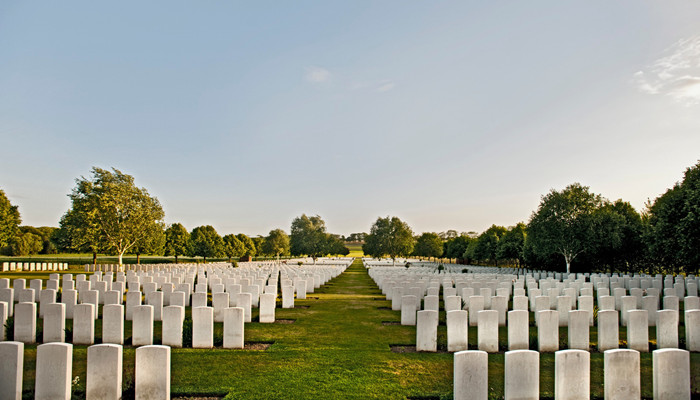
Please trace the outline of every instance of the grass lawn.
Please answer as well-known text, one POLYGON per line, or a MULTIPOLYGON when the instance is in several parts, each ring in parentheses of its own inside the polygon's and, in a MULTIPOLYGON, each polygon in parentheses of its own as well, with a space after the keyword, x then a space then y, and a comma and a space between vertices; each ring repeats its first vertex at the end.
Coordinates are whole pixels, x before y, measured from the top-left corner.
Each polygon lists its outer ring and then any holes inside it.
MULTIPOLYGON (((400 312, 390 310, 390 302, 385 300, 366 272, 359 259, 348 270, 303 300, 296 300, 294 309, 276 309, 276 319, 295 319, 294 324, 245 324, 245 342, 275 342, 266 350, 228 350, 217 348, 209 350, 172 349, 171 387, 174 397, 225 397, 229 399, 369 399, 430 399, 451 398, 453 358, 452 353, 396 353, 391 351, 391 345, 415 345, 415 327, 386 324, 382 322, 400 320, 400 312)), ((489 384, 493 398, 503 398, 503 352, 489 355, 489 384)), ((553 398, 554 354, 541 354, 541 397, 553 398)), ((603 353, 592 352, 591 357, 591 392, 594 398, 603 398, 603 353)), ((73 376, 80 376, 74 391, 80 398, 85 386, 86 346, 74 346, 73 376)), ((33 398, 34 373, 36 346, 27 346, 25 352, 24 394, 26 398, 33 398)), ((651 375, 651 354, 643 354, 641 360, 643 397, 652 398, 651 375)), ((134 349, 124 346, 124 387, 133 386, 134 349)), ((700 390, 700 354, 691 354, 692 384, 694 394, 700 390)), ((446 349, 446 332, 444 312, 440 312, 438 348, 446 349)), ((477 329, 469 327, 470 348, 476 349, 477 329)), ((503 327, 499 339, 502 350, 507 346, 507 336, 503 327)), ((160 323, 155 324, 156 345, 160 340, 160 323)), ((127 321, 125 339, 130 337, 131 326, 127 321)), ((100 342, 101 328, 98 323, 95 332, 100 342)), ((221 333, 222 326, 217 322, 215 337, 221 333)), ((565 335, 560 335, 561 342, 565 343, 565 335)))

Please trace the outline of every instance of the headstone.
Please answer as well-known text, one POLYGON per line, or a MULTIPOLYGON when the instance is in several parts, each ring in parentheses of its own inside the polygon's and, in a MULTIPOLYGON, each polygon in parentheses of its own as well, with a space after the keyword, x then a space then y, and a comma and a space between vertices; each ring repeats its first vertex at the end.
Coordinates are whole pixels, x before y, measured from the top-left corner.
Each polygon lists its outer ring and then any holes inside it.
POLYGON ((176 306, 172 305, 170 306, 164 307, 163 311, 162 334, 162 343, 167 346, 179 348, 183 347, 183 321, 185 317, 185 311, 184 306, 176 306))
POLYGON ((35 400, 47 400, 51 399, 62 400, 67 400, 71 399, 72 368, 72 355, 73 345, 65 343, 50 343, 37 346, 36 357, 35 400))
POLYGON ((139 291, 130 291, 126 293, 126 320, 131 321, 133 318, 133 313, 134 307, 142 305, 142 293, 139 291))
POLYGON ((275 319, 276 295, 269 293, 265 293, 260 295, 259 323, 274 323, 275 319))
POLYGON ((649 326, 656 326, 658 306, 658 298, 654 296, 644 296, 642 299, 642 309, 647 310, 648 314, 649 326))
POLYGON ((142 305, 138 306, 135 306, 133 310, 132 335, 132 344, 134 347, 152 345, 153 343, 153 334, 154 318, 153 306, 149 305, 142 305))
POLYGON ((416 325, 417 301, 417 297, 412 295, 406 295, 402 296, 401 317, 401 325, 416 325))
POLYGON ((574 310, 569 312, 568 339, 568 348, 588 351, 590 346, 589 339, 589 318, 588 311, 582 310, 574 310))
POLYGON ((286 285, 282 286, 282 308, 287 309, 294 308, 294 294, 293 287, 290 285, 286 285))
POLYGON ((691 399, 690 365, 690 354, 688 351, 679 349, 659 349, 652 352, 653 395, 654 399, 662 400, 691 399))
POLYGON ((192 335, 192 348, 213 348, 213 308, 209 307, 194 307, 192 311, 193 328, 192 335))
POLYGON ((686 349, 691 352, 700 352, 700 310, 695 309, 691 310, 685 310, 685 323, 686 345, 686 349))
POLYGON ((646 310, 628 310, 627 335, 628 348, 640 352, 649 352, 648 321, 648 314, 646 310))
POLYGON ((124 341, 124 306, 120 304, 111 304, 103 306, 102 331, 102 342, 106 344, 112 344, 123 345, 124 341))
POLYGON ((188 299, 190 295, 186 293, 181 291, 175 291, 170 294, 169 305, 170 306, 177 306, 184 307, 188 304, 187 303, 186 299, 188 299))
POLYGON ((559 311, 548 310, 538 312, 538 352, 555 352, 559 350, 559 311))
POLYGON ((569 312, 572 308, 572 298, 568 296, 557 296, 557 308, 559 320, 557 325, 563 327, 568 325, 569 312))
POLYGON ((252 310, 251 299, 252 297, 250 293, 239 293, 236 304, 238 305, 236 306, 244 309, 244 318, 246 323, 250 323, 252 320, 252 310))
POLYGON ((555 353, 555 391, 554 395, 557 400, 569 400, 590 399, 590 353, 582 350, 562 350, 555 353))
POLYGON ((470 296, 469 299, 469 326, 478 326, 479 312, 484 310, 484 296, 470 296))
POLYGON ((656 329, 657 349, 670 348, 678 349, 678 312, 674 310, 661 310, 657 312, 657 324, 656 329))
POLYGON ((0 399, 5 400, 20 400, 22 396, 23 370, 24 350, 24 343, 13 341, 2 341, 0 345, 0 372, 0 399))
POLYGON ((214 322, 224 322, 224 310, 229 307, 230 303, 229 298, 229 293, 221 291, 216 293, 212 295, 212 304, 214 315, 214 322))
POLYGON ((491 353, 498 353, 498 312, 494 310, 485 310, 479 312, 478 323, 478 346, 479 350, 491 353))
POLYGON ((514 310, 509 312, 508 313, 508 349, 512 351, 515 350, 525 350, 529 349, 529 312, 525 310, 514 310))
POLYGON ((453 388, 454 400, 487 400, 489 391, 488 380, 488 354, 483 351, 461 351, 454 354, 454 370, 453 375, 454 379, 453 388))
POLYGON ((99 399, 120 399, 122 396, 122 374, 123 350, 121 345, 113 344, 100 344, 89 347, 87 352, 86 395, 86 400, 99 399))
POLYGON ((4 289, 0 289, 0 302, 3 302, 7 304, 7 317, 13 317, 14 313, 14 289, 10 288, 6 288, 4 289))
POLYGON ((525 350, 516 350, 506 352, 504 365, 505 373, 505 399, 539 400, 539 353, 535 351, 525 350))
POLYGON ((151 345, 153 346, 143 346, 136 349, 135 354, 135 399, 142 400, 170 399, 170 391, 171 349, 167 346, 151 345))
POLYGON ((425 310, 417 312, 416 332, 416 347, 417 351, 433 352, 437 352, 437 338, 438 316, 438 311, 429 311, 425 310))
POLYGON ((468 349, 468 312, 463 310, 455 310, 446 312, 447 338, 447 344, 448 352, 464 351, 468 349))
POLYGON ((74 307, 73 330, 73 344, 80 345, 90 345, 94 344, 94 327, 95 323, 94 312, 95 304, 79 304, 74 307))
POLYGON ((0 342, 1 342, 6 340, 6 332, 5 325, 7 321, 8 317, 8 303, 0 301, 0 342))
POLYGON ((58 342, 65 342, 65 305, 61 303, 53 303, 44 305, 43 330, 43 343, 58 342))
POLYGON ((429 295, 424 297, 424 305, 423 309, 425 310, 434 311, 439 311, 439 296, 433 295, 429 295))
POLYGON ((31 344, 36 343, 36 303, 19 303, 15 305, 14 326, 14 340, 26 344, 31 344))
POLYGON ((613 349, 604 352, 604 383, 605 399, 616 400, 637 399, 641 398, 640 372, 640 355, 638 351, 626 349, 613 349))
POLYGON ((147 304, 152 307, 153 311, 153 321, 162 321, 163 303, 163 292, 154 291, 147 294, 147 304))
POLYGON ((491 310, 498 311, 498 326, 506 326, 506 314, 508 306, 508 299, 503 296, 496 296, 491 298, 491 310))
POLYGON ((240 349, 244 348, 244 309, 240 307, 231 307, 224 310, 224 323, 223 346, 225 348, 235 348, 240 349))
POLYGON ((607 350, 619 348, 619 325, 618 312, 614 310, 598 311, 598 349, 601 353, 607 350))

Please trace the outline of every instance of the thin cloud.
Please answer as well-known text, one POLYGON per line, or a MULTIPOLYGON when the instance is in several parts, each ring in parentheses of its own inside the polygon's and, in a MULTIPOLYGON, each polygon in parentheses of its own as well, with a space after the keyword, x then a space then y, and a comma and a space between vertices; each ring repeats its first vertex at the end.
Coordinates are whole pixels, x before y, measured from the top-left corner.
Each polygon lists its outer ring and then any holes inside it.
POLYGON ((388 81, 390 82, 385 82, 380 85, 376 90, 378 92, 386 92, 391 90, 395 88, 396 84, 394 82, 388 81))
POLYGON ((313 66, 309 66, 311 67, 306 67, 305 79, 310 82, 315 83, 322 83, 329 82, 332 76, 331 72, 326 69, 319 67, 313 66))
POLYGON ((640 91, 651 94, 659 94, 667 96, 687 105, 700 104, 700 34, 679 41, 664 52, 665 56, 659 59, 643 70, 635 73, 633 77, 633 82, 640 91))

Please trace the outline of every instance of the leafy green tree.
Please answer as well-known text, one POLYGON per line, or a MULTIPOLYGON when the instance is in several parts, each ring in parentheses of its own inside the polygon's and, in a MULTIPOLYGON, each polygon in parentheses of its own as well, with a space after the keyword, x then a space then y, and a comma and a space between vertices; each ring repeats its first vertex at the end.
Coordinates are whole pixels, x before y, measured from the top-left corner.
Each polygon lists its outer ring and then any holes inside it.
POLYGON ((241 233, 241 234, 236 235, 239 240, 244 246, 244 252, 243 256, 250 257, 255 257, 257 253, 257 249, 255 243, 251 238, 246 235, 241 233))
POLYGON ((497 253, 499 240, 507 231, 507 229, 501 226, 492 225, 492 226, 477 237, 472 256, 476 259, 486 262, 490 261, 497 265, 498 265, 498 257, 497 253))
POLYGON ((591 249, 593 245, 592 238, 595 233, 594 226, 594 212, 604 204, 604 199, 599 195, 590 193, 589 188, 577 183, 568 186, 560 192, 552 190, 542 198, 537 211, 533 213, 527 228, 529 240, 535 253, 541 256, 547 256, 551 254, 558 254, 564 257, 567 274, 571 268, 571 262, 584 252, 591 249))
POLYGON ((325 223, 318 215, 309 217, 303 214, 293 220, 291 225, 290 246, 290 251, 293 256, 302 256, 306 255, 311 257, 315 260, 319 257, 328 254, 327 248, 328 242, 325 223))
POLYGON ((288 235, 281 229, 275 229, 270 231, 268 235, 263 242, 262 247, 264 253, 276 256, 278 260, 281 255, 286 255, 290 253, 290 239, 288 235))
POLYGON ((417 240, 413 252, 414 255, 418 256, 431 258, 432 257, 436 258, 442 256, 444 251, 443 246, 443 239, 436 233, 424 232, 417 240))
POLYGON ((232 234, 228 234, 223 237, 223 250, 224 254, 228 257, 228 262, 231 262, 232 258, 239 258, 244 255, 245 251, 245 245, 238 239, 236 235, 232 234))
POLYGON ((157 198, 150 196, 146 190, 135 186, 133 177, 116 169, 111 171, 93 167, 91 180, 83 177, 76 180, 76 186, 70 195, 72 206, 61 221, 62 227, 71 238, 71 246, 75 248, 91 248, 94 256, 99 249, 118 255, 119 264, 122 264, 123 255, 135 246, 149 234, 155 226, 162 226, 164 212, 157 198))
POLYGON ((4 191, 0 188, 0 248, 6 246, 19 232, 19 225, 21 222, 20 214, 18 210, 18 206, 13 206, 6 196, 4 191))
POLYGON ((349 249, 345 246, 345 242, 339 235, 327 234, 326 239, 327 237, 327 242, 325 248, 326 254, 333 255, 345 255, 349 254, 349 249))
POLYGON ((264 248, 263 250, 263 245, 265 238, 265 237, 258 235, 259 236, 251 237, 251 239, 255 247, 257 256, 270 256, 274 254, 265 253, 264 248))
POLYGON ((166 239, 164 231, 164 223, 161 223, 149 225, 148 231, 136 244, 132 249, 132 251, 137 257, 137 264, 140 264, 140 257, 142 254, 159 255, 163 255, 166 239))
POLYGON ((211 225, 207 225, 194 228, 190 234, 191 248, 191 256, 202 256, 205 264, 207 258, 215 258, 223 256, 224 247, 223 240, 211 225))
POLYGON ((42 244, 42 248, 39 252, 39 254, 52 254, 56 253, 56 246, 51 240, 52 237, 57 228, 53 227, 43 227, 23 226, 19 226, 20 233, 31 233, 41 238, 42 244))
POLYGON ((502 236, 498 242, 498 247, 496 253, 497 259, 508 259, 517 261, 518 267, 522 267, 524 255, 523 256, 523 251, 526 235, 526 227, 524 223, 520 222, 512 227, 502 236))
POLYGON ((11 254, 14 256, 24 256, 37 254, 43 249, 43 242, 40 236, 30 232, 23 233, 20 233, 11 240, 10 243, 11 254))
POLYGON ((362 247, 364 253, 377 258, 388 256, 394 260, 398 257, 407 257, 413 252, 415 241, 412 231, 408 224, 395 217, 380 218, 372 225, 369 235, 367 235, 365 242, 362 247))
POLYGON ((188 254, 191 245, 190 240, 190 234, 182 224, 178 223, 174 223, 165 230, 165 243, 164 254, 167 256, 175 256, 175 263, 178 263, 178 258, 179 256, 188 254))
POLYGON ((684 271, 688 273, 697 272, 700 268, 700 213, 700 162, 686 170, 683 181, 674 185, 652 203, 647 205, 646 219, 648 224, 648 230, 646 237, 651 255, 654 261, 664 267, 669 268, 675 272, 684 271))
POLYGON ((464 258, 464 255, 470 242, 475 240, 469 236, 465 234, 463 234, 448 240, 445 244, 445 248, 444 255, 449 258, 459 259, 460 258, 464 258))

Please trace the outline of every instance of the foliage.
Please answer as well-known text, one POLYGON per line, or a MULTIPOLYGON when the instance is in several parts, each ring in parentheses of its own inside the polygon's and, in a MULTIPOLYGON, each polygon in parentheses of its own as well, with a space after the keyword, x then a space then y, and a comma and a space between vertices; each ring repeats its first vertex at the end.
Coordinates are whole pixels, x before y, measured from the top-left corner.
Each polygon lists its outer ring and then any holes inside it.
POLYGON ((288 235, 281 229, 275 229, 270 231, 268 235, 264 240, 262 244, 263 253, 273 255, 279 257, 283 255, 288 255, 290 252, 290 239, 288 235))
POLYGON ((251 238, 241 232, 240 234, 236 235, 239 241, 243 244, 244 248, 243 255, 253 257, 257 254, 257 250, 256 246, 254 242, 251 238))
POLYGON ((190 234, 182 224, 178 223, 174 223, 165 230, 165 243, 164 254, 167 256, 174 256, 176 264, 179 256, 188 254, 191 245, 190 240, 190 234))
POLYGON ((290 247, 290 251, 293 256, 300 256, 307 255, 315 259, 328 253, 327 248, 328 243, 325 222, 318 215, 309 217, 303 214, 301 216, 294 219, 291 224, 290 247))
POLYGON ((439 257, 443 255, 443 239, 436 233, 424 232, 417 240, 413 252, 414 255, 424 257, 439 257))
POLYGON ((360 233, 351 233, 347 238, 346 236, 345 241, 350 242, 362 242, 366 239, 367 233, 363 232, 360 233))
POLYGON ((382 257, 386 255, 395 260, 398 257, 405 257, 410 255, 413 251, 415 240, 412 230, 407 224, 396 217, 380 218, 372 225, 369 236, 367 235, 363 249, 364 253, 373 257, 382 257))
POLYGON ((191 248, 191 256, 200 256, 204 258, 204 262, 206 262, 207 257, 214 258, 223 256, 224 252, 224 244, 222 239, 216 231, 211 225, 207 225, 194 228, 190 234, 191 248))
POLYGON ((463 258, 464 254, 468 247, 470 242, 474 241, 475 239, 469 236, 462 234, 462 235, 449 239, 445 242, 444 247, 444 256, 448 258, 463 258))
POLYGON ((526 227, 524 223, 521 222, 508 229, 498 242, 498 247, 496 253, 498 259, 504 259, 517 260, 519 266, 523 265, 523 251, 526 235, 526 227))
POLYGON ((162 229, 163 210, 157 198, 150 196, 146 190, 135 186, 133 177, 113 168, 112 172, 93 166, 91 180, 84 177, 76 179, 76 186, 69 196, 72 202, 71 209, 61 218, 61 227, 68 238, 69 246, 74 249, 89 248, 94 254, 101 249, 119 256, 119 264, 122 264, 122 256, 141 241, 158 229, 162 229))
POLYGON ((238 239, 236 235, 232 234, 228 234, 223 237, 223 251, 230 263, 232 258, 238 258, 244 255, 245 251, 245 245, 238 239))
POLYGON ((4 191, 0 188, 0 247, 6 246, 17 234, 19 231, 19 225, 21 222, 20 214, 18 210, 18 206, 13 206, 6 196, 4 191))
POLYGON ((529 241, 533 251, 540 256, 547 256, 555 253, 563 256, 566 264, 566 271, 570 272, 571 262, 584 251, 591 249, 593 245, 591 240, 594 234, 594 213, 606 202, 601 196, 590 192, 588 187, 583 186, 578 183, 573 183, 560 192, 553 189, 547 195, 543 196, 537 211, 533 213, 527 228, 529 241))
POLYGON ((349 254, 350 252, 349 248, 345 246, 345 241, 337 235, 327 234, 326 237, 327 241, 325 250, 326 254, 333 255, 342 255, 344 256, 349 254))
POLYGON ((136 263, 140 263, 140 254, 160 255, 164 255, 164 250, 166 238, 163 228, 164 224, 162 223, 151 224, 149 225, 145 234, 136 244, 132 249, 131 253, 138 255, 136 263))
POLYGON ((688 273, 697 272, 700 268, 700 213, 700 162, 686 170, 683 181, 674 185, 652 203, 647 205, 646 219, 648 223, 646 238, 652 260, 657 263, 670 268, 675 272, 684 271, 688 273))
POLYGON ((43 248, 43 242, 40 236, 30 232, 23 233, 20 233, 10 240, 10 254, 14 256, 24 256, 38 254, 43 248))

